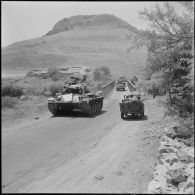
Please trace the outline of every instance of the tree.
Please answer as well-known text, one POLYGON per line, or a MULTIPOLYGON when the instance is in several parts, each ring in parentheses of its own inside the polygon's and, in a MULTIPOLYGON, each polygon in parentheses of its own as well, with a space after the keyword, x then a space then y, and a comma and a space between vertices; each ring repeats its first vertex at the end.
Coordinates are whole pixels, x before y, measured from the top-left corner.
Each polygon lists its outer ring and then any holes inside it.
POLYGON ((102 81, 109 80, 111 77, 111 73, 108 67, 106 66, 102 66, 95 68, 95 70, 93 72, 94 80, 97 81, 102 81))
POLYGON ((52 66, 48 68, 48 72, 50 76, 51 77, 57 73, 57 68, 52 66))
POLYGON ((192 103, 191 96, 193 90, 192 86, 193 80, 192 74, 193 66, 193 53, 192 42, 194 34, 193 24, 194 22, 192 13, 193 7, 193 2, 182 2, 181 4, 185 10, 182 16, 177 14, 173 6, 169 2, 165 2, 163 8, 156 4, 155 9, 150 11, 146 9, 139 14, 151 23, 151 30, 142 31, 137 34, 137 37, 142 37, 138 40, 143 39, 142 43, 147 46, 148 50, 147 68, 148 74, 147 72, 148 79, 151 79, 153 73, 162 73, 161 87, 167 92, 169 99, 170 106, 173 106, 182 116, 185 111, 189 112, 193 111, 190 108, 189 103, 192 103))
POLYGON ((131 79, 131 83, 135 84, 134 85, 138 82, 138 78, 135 76, 131 79))

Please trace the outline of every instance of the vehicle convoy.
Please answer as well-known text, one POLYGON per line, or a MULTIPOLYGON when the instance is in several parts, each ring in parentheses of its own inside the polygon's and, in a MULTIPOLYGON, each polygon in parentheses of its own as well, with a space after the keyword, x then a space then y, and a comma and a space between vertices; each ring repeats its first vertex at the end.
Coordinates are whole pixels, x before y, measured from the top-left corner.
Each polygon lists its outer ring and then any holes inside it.
POLYGON ((125 91, 126 83, 122 81, 118 81, 116 84, 116 91, 123 90, 121 91, 125 91))
POLYGON ((124 99, 121 100, 123 101, 119 103, 120 107, 121 114, 121 118, 124 119, 124 118, 130 116, 128 115, 137 116, 144 117, 144 104, 142 99, 141 98, 141 94, 137 92, 131 92, 130 94, 126 95, 124 95, 124 99))
POLYGON ((126 81, 126 80, 125 76, 121 76, 119 79, 119 81, 127 82, 126 81))
POLYGON ((54 98, 49 98, 48 101, 48 107, 51 113, 55 116, 63 114, 70 113, 75 110, 79 110, 88 115, 89 116, 91 116, 101 111, 101 110, 103 106, 103 96, 98 95, 98 93, 93 93, 89 91, 84 83, 81 83, 71 84, 70 83, 65 86, 63 91, 61 93, 57 93, 54 98))

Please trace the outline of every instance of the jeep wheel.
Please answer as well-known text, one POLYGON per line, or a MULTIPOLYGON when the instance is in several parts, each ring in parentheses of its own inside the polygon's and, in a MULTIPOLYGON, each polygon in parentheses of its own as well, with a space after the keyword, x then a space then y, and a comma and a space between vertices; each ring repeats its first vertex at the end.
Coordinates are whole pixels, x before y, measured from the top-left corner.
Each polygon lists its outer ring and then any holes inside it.
POLYGON ((140 115, 141 119, 142 118, 144 117, 144 113, 143 111, 140 115))
POLYGON ((124 119, 124 114, 125 113, 121 112, 121 118, 124 119))

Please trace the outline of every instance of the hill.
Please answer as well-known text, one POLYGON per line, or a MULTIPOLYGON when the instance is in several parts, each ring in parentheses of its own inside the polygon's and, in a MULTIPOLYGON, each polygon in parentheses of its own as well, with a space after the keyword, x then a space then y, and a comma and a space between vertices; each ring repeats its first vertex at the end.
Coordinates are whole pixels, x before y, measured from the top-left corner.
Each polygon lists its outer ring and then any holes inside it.
POLYGON ((52 66, 87 66, 93 69, 98 66, 105 65, 111 69, 114 77, 118 77, 120 73, 126 76, 136 75, 140 76, 145 65, 146 51, 144 48, 137 50, 134 49, 129 52, 127 50, 132 44, 128 37, 133 35, 136 31, 136 29, 124 21, 112 15, 104 14, 103 15, 81 16, 75 16, 68 19, 63 19, 54 25, 53 29, 41 37, 15 43, 6 47, 2 48, 2 73, 14 72, 15 73, 24 73, 33 69, 46 68, 52 66))
POLYGON ((75 29, 86 28, 96 28, 99 26, 107 26, 105 27, 111 26, 109 27, 124 28, 131 30, 129 31, 135 32, 137 29, 126 22, 120 19, 113 15, 107 14, 103 14, 101 15, 82 15, 74 16, 69 18, 65 18, 56 23, 51 31, 50 31, 45 35, 52 35, 60 32, 67 31, 75 29))

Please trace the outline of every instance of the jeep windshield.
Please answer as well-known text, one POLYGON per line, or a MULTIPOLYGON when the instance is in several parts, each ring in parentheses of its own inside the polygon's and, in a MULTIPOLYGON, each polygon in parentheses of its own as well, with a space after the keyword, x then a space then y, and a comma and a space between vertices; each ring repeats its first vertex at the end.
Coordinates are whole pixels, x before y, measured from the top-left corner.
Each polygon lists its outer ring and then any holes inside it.
POLYGON ((134 95, 133 94, 125 96, 125 99, 128 100, 133 99, 137 100, 141 100, 141 96, 139 95, 134 95))
POLYGON ((122 86, 126 84, 124 83, 117 83, 118 86, 122 86))

